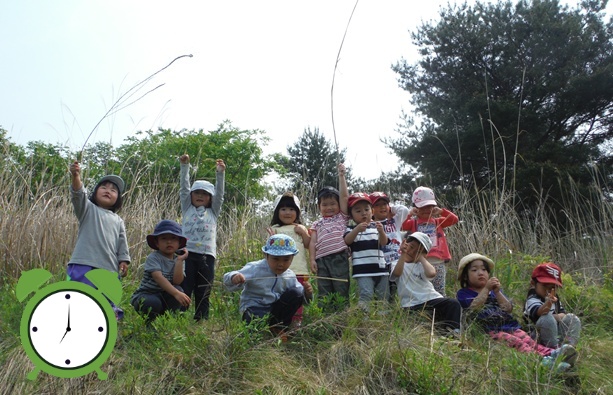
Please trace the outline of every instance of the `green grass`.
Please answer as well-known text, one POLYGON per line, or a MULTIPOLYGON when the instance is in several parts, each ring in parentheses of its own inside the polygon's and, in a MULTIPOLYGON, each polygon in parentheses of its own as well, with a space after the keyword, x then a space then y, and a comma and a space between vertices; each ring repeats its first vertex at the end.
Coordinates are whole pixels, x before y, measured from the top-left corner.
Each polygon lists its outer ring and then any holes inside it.
MULTIPOLYGON (((306 307, 304 327, 285 344, 271 336, 263 324, 247 327, 239 318, 237 293, 227 293, 216 283, 212 300, 212 315, 209 321, 198 323, 193 322, 191 312, 162 316, 149 327, 126 302, 139 282, 134 278, 124 283, 125 319, 119 323, 119 336, 114 352, 101 369, 109 374, 108 381, 99 381, 94 373, 76 379, 60 379, 41 373, 36 381, 26 380, 26 374, 34 368, 20 345, 18 329, 23 305, 14 298, 14 285, 9 284, 0 291, 2 322, 0 329, 0 394, 58 393, 159 394, 390 394, 404 393, 425 394, 592 394, 613 392, 613 379, 609 373, 613 358, 613 340, 610 315, 583 315, 584 331, 579 347, 578 376, 581 382, 579 387, 570 385, 541 366, 538 355, 523 354, 491 340, 472 326, 467 329, 463 343, 431 334, 429 321, 420 314, 410 314, 395 305, 383 313, 375 309, 368 315, 355 307, 355 295, 348 310, 326 315, 315 303, 306 307)), ((583 306, 595 292, 611 297, 610 285, 596 288, 575 284, 585 290, 576 297, 576 307, 583 306)), ((521 295, 511 295, 518 301, 521 295)), ((604 308, 603 302, 595 307, 604 308)))

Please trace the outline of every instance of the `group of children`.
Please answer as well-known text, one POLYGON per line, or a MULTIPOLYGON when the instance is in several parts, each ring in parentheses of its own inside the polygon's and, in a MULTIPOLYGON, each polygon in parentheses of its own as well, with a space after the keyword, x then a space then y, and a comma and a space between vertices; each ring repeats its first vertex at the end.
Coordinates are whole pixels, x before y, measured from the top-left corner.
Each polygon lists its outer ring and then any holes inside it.
MULTIPOLYGON (((470 318, 494 339, 501 340, 521 351, 536 352, 545 357, 544 362, 565 369, 574 364, 581 325, 578 317, 564 311, 556 295, 556 289, 562 286, 561 269, 550 261, 534 268, 524 314, 532 333, 525 332, 512 314, 513 305, 502 292, 499 280, 491 275, 496 264, 489 258, 474 252, 459 260, 458 279, 461 286, 456 299, 445 297, 446 265, 451 258, 443 229, 458 222, 458 217, 450 211, 439 207, 431 188, 419 187, 413 192, 411 209, 401 205, 391 206, 389 197, 383 192, 349 194, 345 178, 345 166, 339 164, 339 188, 325 187, 318 192, 317 203, 322 217, 307 229, 301 222, 300 200, 289 191, 276 199, 267 241, 262 248, 265 258, 223 275, 223 284, 229 291, 242 290, 239 309, 243 319, 248 323, 255 318, 267 317, 271 330, 284 336, 288 327, 299 328, 302 322, 302 305, 313 300, 313 288, 309 281, 310 273, 315 276, 318 296, 321 300, 329 299, 346 306, 349 302, 350 278, 356 283, 359 307, 368 312, 373 300, 390 301, 390 290, 396 294, 400 305, 408 310, 430 312, 438 330, 443 333, 459 334, 462 316, 470 318)), ((167 311, 186 310, 195 298, 195 320, 209 318, 209 300, 215 272, 217 220, 223 203, 225 162, 216 160, 216 185, 200 179, 189 185, 189 155, 180 157, 180 198, 182 213, 182 226, 172 220, 161 220, 146 239, 153 252, 146 257, 143 279, 131 299, 131 305, 150 322, 167 311)), ((120 177, 113 175, 102 177, 88 198, 80 178, 80 165, 76 162, 70 166, 73 205, 80 224, 77 242, 67 268, 69 280, 87 282, 84 273, 97 268, 109 270, 125 277, 130 262, 125 227, 117 212, 121 208, 124 183, 120 177)), ((113 306, 119 320, 123 314, 119 307, 113 306)))

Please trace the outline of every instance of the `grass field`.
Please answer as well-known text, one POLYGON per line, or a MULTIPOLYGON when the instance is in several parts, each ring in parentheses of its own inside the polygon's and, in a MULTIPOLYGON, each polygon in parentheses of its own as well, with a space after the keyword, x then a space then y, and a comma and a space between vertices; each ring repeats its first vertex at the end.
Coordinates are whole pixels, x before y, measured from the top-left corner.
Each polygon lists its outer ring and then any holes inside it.
POLYGON ((355 295, 349 309, 326 315, 316 303, 306 307, 304 327, 286 343, 282 343, 261 326, 246 327, 238 315, 238 293, 223 292, 220 281, 223 273, 260 258, 269 218, 258 215, 255 206, 238 211, 227 201, 219 228, 219 257, 212 299, 212 317, 206 322, 195 324, 189 314, 163 316, 149 328, 127 303, 140 281, 143 262, 149 251, 144 238, 172 207, 178 206, 178 196, 157 196, 154 190, 129 191, 121 216, 126 222, 133 261, 129 275, 123 280, 123 303, 126 317, 119 325, 119 337, 114 351, 101 369, 109 374, 109 380, 99 381, 94 373, 75 379, 60 379, 41 372, 36 382, 25 379, 33 367, 19 341, 19 324, 25 303, 18 302, 13 291, 22 271, 41 266, 54 274, 54 281, 62 280, 77 233, 77 223, 68 199, 67 185, 51 186, 34 198, 18 188, 8 173, 0 176, 0 394, 469 394, 613 394, 613 309, 612 206, 604 200, 601 207, 582 207, 571 200, 577 193, 569 186, 569 208, 565 214, 571 218, 574 229, 564 233, 546 219, 546 205, 535 209, 531 217, 516 215, 509 205, 510 198, 480 194, 455 203, 462 221, 447 232, 454 259, 448 270, 448 295, 454 295, 457 287, 455 266, 460 257, 472 251, 487 254, 497 262, 495 275, 501 280, 506 294, 515 302, 515 316, 520 316, 532 268, 543 260, 552 258, 565 269, 565 287, 560 296, 568 309, 580 315, 584 328, 578 348, 580 354, 576 376, 561 377, 542 367, 538 356, 519 353, 503 345, 493 342, 471 325, 465 327, 461 341, 432 335, 428 316, 408 314, 395 305, 374 308, 368 316, 355 307, 355 295))

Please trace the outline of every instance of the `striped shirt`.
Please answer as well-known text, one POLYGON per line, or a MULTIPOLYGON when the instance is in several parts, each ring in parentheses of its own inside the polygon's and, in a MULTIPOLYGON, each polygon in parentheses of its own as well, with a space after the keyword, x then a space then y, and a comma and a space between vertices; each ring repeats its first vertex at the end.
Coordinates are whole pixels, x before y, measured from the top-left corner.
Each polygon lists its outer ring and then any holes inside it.
MULTIPOLYGON (((358 233, 354 241, 349 246, 351 250, 352 264, 352 275, 354 278, 359 277, 365 277, 384 276, 389 275, 389 270, 385 260, 384 253, 380 250, 379 239, 379 233, 374 222, 371 222, 369 226, 365 231, 358 233)), ((345 236, 352 231, 355 227, 348 227, 345 232, 345 236)))
POLYGON ((152 273, 156 271, 161 271, 162 275, 172 284, 174 275, 175 260, 167 258, 157 251, 155 251, 147 256, 144 267, 144 273, 139 287, 133 295, 131 300, 138 300, 139 294, 152 294, 164 291, 152 276, 152 273))
MULTIPOLYGON (((536 290, 533 288, 529 289, 524 311, 524 316, 526 320, 534 324, 537 322, 540 317, 537 312, 540 308, 545 302, 545 299, 536 294, 536 290)), ((566 312, 559 300, 557 302, 552 304, 549 314, 566 313, 566 312)))
POLYGON ((312 224, 310 231, 317 232, 317 240, 315 245, 316 259, 336 253, 344 251, 348 248, 344 240, 344 235, 349 219, 349 215, 340 212, 332 217, 324 217, 312 224))

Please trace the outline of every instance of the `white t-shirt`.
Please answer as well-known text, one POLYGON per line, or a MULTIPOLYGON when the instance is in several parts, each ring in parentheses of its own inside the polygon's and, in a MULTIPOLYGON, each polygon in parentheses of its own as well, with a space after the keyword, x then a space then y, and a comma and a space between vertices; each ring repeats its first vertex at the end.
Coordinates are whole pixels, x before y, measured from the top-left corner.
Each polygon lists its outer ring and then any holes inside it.
POLYGON ((391 267, 390 281, 393 281, 397 283, 398 296, 402 307, 411 307, 422 304, 430 300, 440 298, 444 297, 435 290, 430 280, 426 277, 423 266, 420 262, 416 263, 405 263, 402 274, 399 278, 393 274, 397 261, 391 267))

